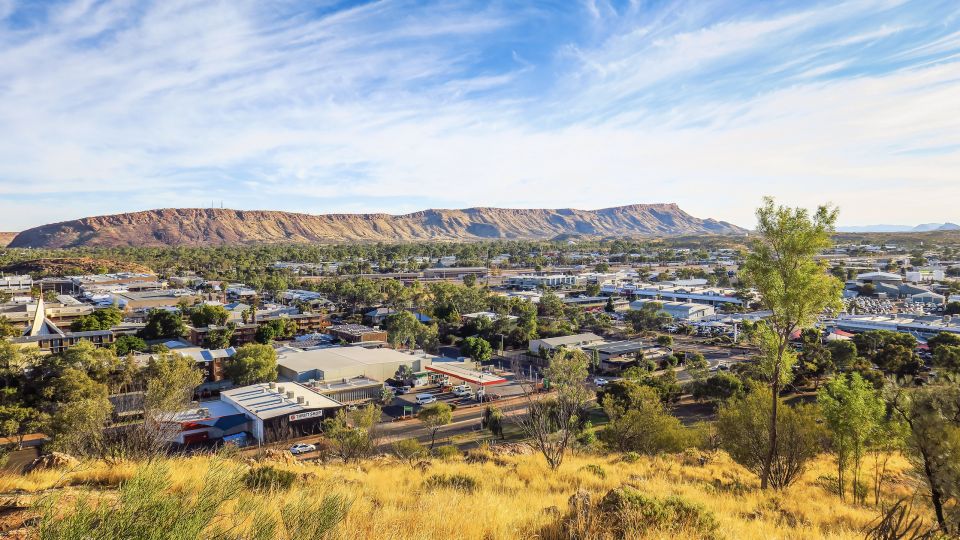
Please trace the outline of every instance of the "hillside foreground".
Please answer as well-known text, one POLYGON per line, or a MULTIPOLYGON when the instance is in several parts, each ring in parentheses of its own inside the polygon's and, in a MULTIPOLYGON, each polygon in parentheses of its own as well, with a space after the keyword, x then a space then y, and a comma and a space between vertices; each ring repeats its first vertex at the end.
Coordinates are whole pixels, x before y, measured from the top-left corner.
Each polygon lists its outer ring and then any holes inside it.
MULTIPOLYGON (((800 481, 785 491, 760 490, 756 478, 720 451, 657 456, 576 454, 568 457, 557 471, 551 471, 540 456, 515 450, 509 453, 485 446, 457 456, 407 463, 385 455, 355 463, 300 463, 278 452, 253 459, 222 455, 161 459, 149 465, 133 461, 81 463, 67 470, 40 470, 25 474, 0 474, 0 492, 5 507, 0 527, 9 538, 71 538, 70 533, 48 528, 54 518, 75 515, 77 502, 110 505, 105 515, 141 514, 156 538, 166 538, 162 514, 145 502, 143 484, 128 493, 136 478, 180 502, 218 502, 212 522, 231 531, 224 538, 316 538, 317 530, 304 530, 304 523, 316 523, 316 517, 298 520, 290 515, 313 516, 343 507, 346 517, 323 537, 346 539, 393 538, 425 539, 604 538, 861 539, 880 513, 877 507, 844 503, 835 494, 835 461, 825 454, 813 462, 800 481), (251 469, 291 472, 291 487, 250 487, 251 469), (258 537, 256 527, 272 520, 282 524, 258 537)), ((884 495, 888 503, 911 494, 910 464, 898 454, 890 459, 884 495)), ((173 522, 185 522, 183 516, 207 511, 192 507, 173 522)))

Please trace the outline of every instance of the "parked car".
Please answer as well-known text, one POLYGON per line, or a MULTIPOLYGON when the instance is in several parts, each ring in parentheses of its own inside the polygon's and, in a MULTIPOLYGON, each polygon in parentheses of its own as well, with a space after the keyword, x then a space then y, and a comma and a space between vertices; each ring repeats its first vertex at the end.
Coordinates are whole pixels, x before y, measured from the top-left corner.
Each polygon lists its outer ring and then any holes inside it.
POLYGON ((608 384, 609 382, 607 379, 599 377, 595 378, 594 378, 593 382, 596 386, 601 387, 602 387, 608 384))
POLYGON ((416 394, 415 400, 418 405, 426 405, 437 401, 436 397, 430 394, 416 394))
POLYGON ((293 445, 290 449, 291 454, 296 455, 307 453, 311 452, 316 451, 316 446, 312 444, 300 443, 293 445))
POLYGON ((413 388, 409 386, 402 386, 400 387, 392 387, 395 395, 402 395, 407 393, 413 388))
POLYGON ((455 396, 460 397, 467 397, 471 395, 472 391, 469 386, 465 385, 460 385, 453 388, 452 392, 455 396))

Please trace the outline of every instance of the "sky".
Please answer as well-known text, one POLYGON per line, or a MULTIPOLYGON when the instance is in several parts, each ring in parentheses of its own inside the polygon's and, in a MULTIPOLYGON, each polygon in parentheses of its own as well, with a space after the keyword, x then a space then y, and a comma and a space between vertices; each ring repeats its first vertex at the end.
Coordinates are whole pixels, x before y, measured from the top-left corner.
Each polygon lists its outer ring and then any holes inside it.
POLYGON ((78 217, 169 207, 218 207, 306 212, 409 212, 427 208, 499 207, 592 209, 638 203, 676 202, 690 214, 753 226, 753 210, 767 194, 790 206, 839 205, 841 225, 960 221, 960 10, 955 0, 744 1, 581 0, 474 2, 288 0, 110 1, 0 0, 0 230, 12 231, 78 217))

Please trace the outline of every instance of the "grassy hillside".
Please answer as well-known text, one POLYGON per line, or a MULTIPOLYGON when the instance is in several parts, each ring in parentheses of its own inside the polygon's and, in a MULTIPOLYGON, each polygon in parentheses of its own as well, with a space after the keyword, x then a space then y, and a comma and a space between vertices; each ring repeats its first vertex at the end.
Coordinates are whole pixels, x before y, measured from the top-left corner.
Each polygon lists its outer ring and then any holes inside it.
MULTIPOLYGON (((161 476, 169 475, 170 483, 161 487, 179 501, 190 501, 206 481, 228 491, 232 477, 244 486, 233 499, 217 508, 220 526, 241 524, 229 538, 250 538, 253 523, 265 520, 238 517, 274 515, 282 526, 268 533, 280 538, 298 538, 296 521, 285 513, 289 508, 339 494, 350 508, 329 537, 347 539, 392 538, 430 539, 599 538, 857 539, 879 512, 872 506, 859 507, 842 502, 831 492, 829 477, 834 473, 834 462, 826 455, 817 460, 798 483, 785 492, 759 491, 755 478, 722 453, 675 455, 626 459, 622 456, 573 455, 553 473, 538 455, 502 455, 484 448, 463 456, 405 464, 385 456, 355 464, 304 464, 282 460, 268 465, 295 474, 292 487, 257 491, 242 484, 248 469, 267 466, 267 462, 230 458, 196 457, 160 461, 161 476), (641 511, 617 512, 616 499, 608 496, 606 506, 599 504, 606 494, 624 485, 634 489, 619 492, 646 501, 641 511), (581 511, 571 516, 570 498, 581 502, 581 511), (223 473, 209 477, 211 467, 223 473)), ((122 515, 125 506, 118 503, 117 489, 138 471, 152 470, 137 462, 108 463, 84 463, 72 471, 39 471, 25 475, 0 475, 0 489, 7 506, 0 528, 25 538, 37 533, 24 519, 38 515, 38 508, 12 510, 42 501, 52 502, 50 515, 69 515, 78 499, 114 505, 108 515, 122 515)), ((897 455, 891 461, 891 479, 885 494, 890 500, 907 495, 909 464, 897 455)), ((124 505, 141 504, 146 496, 136 495, 124 505)), ((216 499, 207 493, 199 499, 216 499)))

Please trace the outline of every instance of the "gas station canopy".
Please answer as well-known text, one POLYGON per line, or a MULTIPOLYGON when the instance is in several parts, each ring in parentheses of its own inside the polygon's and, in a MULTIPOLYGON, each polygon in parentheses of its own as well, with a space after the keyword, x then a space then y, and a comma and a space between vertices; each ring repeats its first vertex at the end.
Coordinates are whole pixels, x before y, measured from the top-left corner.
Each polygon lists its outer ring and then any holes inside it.
POLYGON ((437 373, 446 375, 455 379, 461 380, 467 383, 479 386, 488 386, 502 384, 508 381, 504 378, 490 373, 486 373, 458 366, 439 364, 426 365, 427 370, 437 373))

